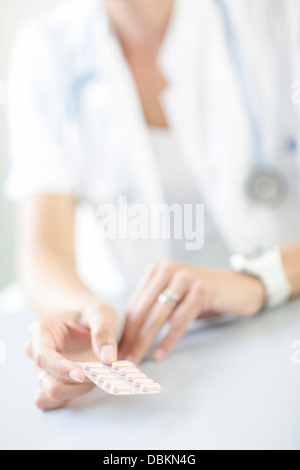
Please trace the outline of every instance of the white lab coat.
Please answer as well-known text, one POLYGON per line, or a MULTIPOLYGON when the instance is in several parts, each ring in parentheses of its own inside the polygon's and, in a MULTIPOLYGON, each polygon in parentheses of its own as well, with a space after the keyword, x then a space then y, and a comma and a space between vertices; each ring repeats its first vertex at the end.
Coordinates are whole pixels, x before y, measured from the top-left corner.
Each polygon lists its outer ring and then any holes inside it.
MULTIPOLYGON (((222 15, 214 0, 177 0, 168 31, 159 55, 159 65, 169 84, 160 99, 170 126, 175 130, 187 166, 199 189, 199 202, 204 202, 229 251, 246 251, 265 241, 276 244, 285 243, 300 236, 299 211, 299 153, 293 144, 299 140, 299 108, 292 103, 292 82, 300 78, 299 51, 299 3, 294 0, 227 0, 254 85, 270 164, 282 171, 289 183, 290 195, 280 207, 272 209, 252 203, 245 193, 244 182, 253 164, 251 135, 238 81, 228 48, 222 15)), ((6 194, 17 200, 34 193, 73 193, 79 200, 91 202, 93 207, 102 202, 116 203, 120 194, 128 196, 129 202, 151 203, 164 201, 163 190, 134 81, 119 44, 110 27, 102 1, 93 0, 72 0, 24 26, 16 42, 11 67, 9 107, 13 165, 6 186, 6 194)), ((133 283, 150 261, 169 257, 168 242, 145 242, 110 242, 110 253, 95 254, 97 235, 93 233, 95 244, 90 254, 94 263, 103 265, 105 257, 109 256, 108 264, 115 265, 114 292, 133 283)), ((91 271, 91 259, 85 255, 89 262, 87 271, 91 271)), ((86 221, 83 228, 93 232, 86 221)), ((102 284, 98 276, 95 286, 102 284)))

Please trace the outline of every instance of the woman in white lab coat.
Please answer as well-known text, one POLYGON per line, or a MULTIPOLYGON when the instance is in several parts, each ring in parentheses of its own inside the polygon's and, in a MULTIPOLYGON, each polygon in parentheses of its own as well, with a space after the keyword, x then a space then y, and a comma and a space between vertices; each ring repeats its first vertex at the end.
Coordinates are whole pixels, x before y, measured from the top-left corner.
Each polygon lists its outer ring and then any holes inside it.
POLYGON ((297 1, 292 0, 137 0, 71 1, 25 26, 17 39, 12 60, 9 98, 12 168, 6 186, 6 193, 19 203, 19 234, 18 253, 21 280, 39 319, 31 327, 27 351, 34 361, 41 380, 36 397, 37 406, 45 410, 63 406, 71 399, 91 389, 81 370, 73 361, 97 358, 110 365, 118 356, 116 337, 119 327, 118 317, 104 290, 108 267, 107 252, 114 256, 115 275, 110 280, 114 296, 134 291, 126 310, 125 326, 119 347, 119 357, 139 362, 145 357, 165 323, 169 320, 169 331, 152 353, 155 360, 163 359, 174 347, 194 319, 211 315, 254 316, 265 307, 275 307, 300 294, 300 243, 299 206, 298 110, 292 101, 292 84, 300 75, 297 1), (75 209, 84 202, 94 209, 104 203, 117 206, 120 196, 126 196, 128 204, 138 203, 148 207, 154 203, 206 203, 205 241, 203 250, 187 252, 180 242, 161 240, 107 240, 105 255, 93 252, 88 265, 89 274, 98 263, 104 270, 89 283, 76 264, 75 247, 75 209), (226 254, 244 252, 259 247, 254 257, 234 255, 231 269, 224 262, 226 254), (265 240, 270 244, 268 248, 260 246, 265 240))

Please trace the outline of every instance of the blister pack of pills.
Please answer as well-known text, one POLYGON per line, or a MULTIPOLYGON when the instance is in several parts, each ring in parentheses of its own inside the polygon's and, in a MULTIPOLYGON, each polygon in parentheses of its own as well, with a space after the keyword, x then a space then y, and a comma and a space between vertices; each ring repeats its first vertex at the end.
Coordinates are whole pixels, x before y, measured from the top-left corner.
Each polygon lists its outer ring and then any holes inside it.
POLYGON ((160 384, 156 383, 152 378, 148 377, 130 361, 116 361, 110 367, 99 362, 78 363, 84 372, 87 378, 93 382, 104 391, 109 394, 116 395, 135 395, 161 393, 165 391, 160 384))

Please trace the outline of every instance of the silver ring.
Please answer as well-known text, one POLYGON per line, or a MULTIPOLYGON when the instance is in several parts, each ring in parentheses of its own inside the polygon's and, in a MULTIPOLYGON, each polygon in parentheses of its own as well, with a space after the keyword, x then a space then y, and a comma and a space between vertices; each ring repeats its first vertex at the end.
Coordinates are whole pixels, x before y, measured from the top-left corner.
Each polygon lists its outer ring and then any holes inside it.
POLYGON ((48 376, 48 373, 46 371, 42 370, 39 374, 38 376, 38 380, 40 388, 42 388, 42 383, 44 379, 48 376))
POLYGON ((180 299, 178 295, 169 289, 165 289, 159 296, 158 298, 158 302, 168 305, 171 309, 174 309, 177 305, 180 299))

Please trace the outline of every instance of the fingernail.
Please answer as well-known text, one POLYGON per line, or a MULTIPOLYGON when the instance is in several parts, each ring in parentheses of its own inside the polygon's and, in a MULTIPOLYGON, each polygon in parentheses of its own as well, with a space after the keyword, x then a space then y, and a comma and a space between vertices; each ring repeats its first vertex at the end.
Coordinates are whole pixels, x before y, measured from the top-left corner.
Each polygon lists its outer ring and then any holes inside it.
POLYGON ((70 370, 69 376, 71 379, 77 382, 82 383, 83 381, 78 371, 74 370, 72 370, 71 372, 70 370))
POLYGON ((101 355, 100 357, 102 362, 106 364, 111 364, 114 360, 115 362, 115 351, 113 346, 111 345, 106 345, 101 347, 101 355))
POLYGON ((163 359, 165 355, 165 350, 163 348, 158 348, 154 353, 153 355, 153 359, 158 361, 163 359))

